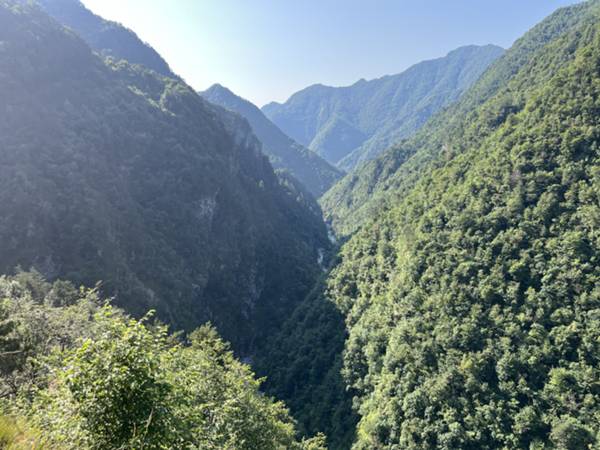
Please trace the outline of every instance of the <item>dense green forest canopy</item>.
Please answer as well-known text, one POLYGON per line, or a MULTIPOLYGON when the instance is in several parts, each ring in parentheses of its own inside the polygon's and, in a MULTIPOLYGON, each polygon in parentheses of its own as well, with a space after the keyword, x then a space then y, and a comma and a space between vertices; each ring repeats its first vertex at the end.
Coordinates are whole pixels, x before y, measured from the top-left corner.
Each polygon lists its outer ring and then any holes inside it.
POLYGON ((320 350, 288 359, 265 361, 266 368, 280 380, 270 391, 289 402, 293 411, 312 430, 327 429, 333 448, 347 449, 348 422, 315 424, 324 410, 335 412, 351 401, 360 419, 352 449, 580 449, 597 447, 600 420, 599 282, 600 210, 598 134, 600 70, 599 2, 595 1, 559 10, 520 39, 455 106, 437 116, 417 135, 351 175, 326 195, 323 204, 340 230, 357 231, 342 248, 340 261, 328 278, 323 289, 290 320, 271 351, 294 355, 293 349, 316 344, 320 350), (338 382, 335 378, 293 377, 306 371, 337 372, 340 364, 346 395, 324 401, 309 395, 326 387, 333 393, 338 382), (345 338, 344 351, 333 355, 322 349, 337 348, 345 338), (338 314, 328 313, 327 301, 337 306, 338 314), (304 404, 294 403, 297 394, 308 399, 304 404), (314 326, 318 318, 327 323, 314 326))
POLYGON ((600 200, 598 189, 598 64, 600 53, 597 25, 580 30, 572 61, 532 93, 481 146, 474 147, 421 181, 401 206, 359 236, 346 249, 346 262, 335 271, 331 287, 334 300, 347 311, 351 334, 346 345, 345 372, 348 382, 361 392, 359 438, 355 448, 471 448, 584 448, 596 442, 600 406, 597 388, 600 384, 600 337, 599 242, 600 200))
MULTIPOLYGON (((480 79, 454 104, 436 115, 413 137, 397 143, 376 159, 365 164, 349 174, 326 193, 321 202, 326 217, 339 235, 349 235, 378 215, 382 209, 391 208, 402 199, 420 177, 435 168, 445 164, 447 159, 460 152, 470 143, 466 139, 477 140, 486 135, 486 129, 480 129, 481 135, 476 133, 466 136, 464 132, 475 119, 473 116, 478 106, 490 99, 518 73, 525 74, 523 68, 536 53, 551 41, 577 27, 584 18, 593 21, 586 13, 592 7, 594 2, 585 2, 558 11, 534 27, 522 37, 482 75, 480 79)), ((557 68, 560 64, 553 55, 546 55, 547 63, 557 68)), ((510 113, 508 104, 497 112, 499 116, 510 113)), ((548 69, 542 75, 547 76, 552 72, 548 69)), ((500 119, 496 125, 502 124, 500 119)))

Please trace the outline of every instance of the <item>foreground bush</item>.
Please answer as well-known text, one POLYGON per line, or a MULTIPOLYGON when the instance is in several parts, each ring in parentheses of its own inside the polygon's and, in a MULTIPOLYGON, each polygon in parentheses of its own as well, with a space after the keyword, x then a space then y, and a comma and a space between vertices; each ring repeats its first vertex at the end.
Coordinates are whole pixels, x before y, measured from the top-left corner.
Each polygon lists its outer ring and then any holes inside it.
MULTIPOLYGON (((17 277, 0 279, 0 292, 5 299, 2 304, 4 326, 0 327, 0 354, 20 356, 3 367, 2 384, 13 389, 5 391, 9 400, 0 405, 7 416, 0 421, 0 440, 3 448, 102 449, 221 449, 244 450, 323 449, 325 444, 322 437, 300 442, 296 437, 295 423, 283 405, 260 393, 260 380, 256 380, 250 368, 236 360, 229 347, 211 326, 203 326, 190 335, 186 343, 167 333, 167 327, 151 322, 151 314, 138 322, 109 305, 103 305, 94 291, 81 291, 67 302, 56 301, 56 285, 50 285, 34 274, 21 273, 17 277), (22 417, 40 433, 20 425, 21 421, 9 419, 9 415, 22 417), (46 320, 47 325, 40 330, 40 319, 46 320), (38 436, 44 436, 45 448, 38 436)), ((62 289, 71 294, 78 291, 62 289)))

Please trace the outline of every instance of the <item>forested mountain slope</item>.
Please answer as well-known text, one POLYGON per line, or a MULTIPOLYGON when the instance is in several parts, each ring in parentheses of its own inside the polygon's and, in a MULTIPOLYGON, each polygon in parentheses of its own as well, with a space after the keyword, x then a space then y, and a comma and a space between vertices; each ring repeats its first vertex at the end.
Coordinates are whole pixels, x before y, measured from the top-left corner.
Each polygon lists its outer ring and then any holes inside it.
POLYGON ((191 328, 210 319, 239 352, 250 352, 262 338, 273 330, 312 287, 321 270, 317 260, 329 244, 322 220, 294 191, 281 184, 246 122, 235 114, 224 124, 218 111, 179 80, 162 77, 139 66, 103 61, 80 39, 37 9, 19 2, 2 1, 0 8, 0 140, 0 273, 11 273, 17 265, 33 266, 50 279, 61 277, 86 286, 102 279, 104 292, 116 295, 116 303, 136 315, 155 308, 161 318, 178 327, 191 328))
POLYGON ((495 45, 462 47, 441 58, 420 63, 399 74, 368 81, 362 80, 351 86, 338 88, 320 85, 311 86, 295 94, 284 104, 272 103, 263 107, 263 112, 289 136, 345 170, 351 170, 360 163, 371 159, 396 142, 412 134, 422 126, 432 114, 455 101, 469 87, 474 83, 490 64, 502 54, 503 50, 495 45))
MULTIPOLYGON (((450 115, 442 114, 426 128, 440 127, 437 134, 413 140, 419 162, 404 173, 412 176, 397 196, 388 191, 389 209, 364 227, 342 247, 341 261, 328 278, 321 301, 301 308, 285 326, 286 334, 272 342, 272 353, 320 343, 321 348, 339 348, 339 340, 347 333, 342 356, 315 351, 307 361, 301 354, 280 364, 271 360, 269 370, 290 384, 272 388, 282 398, 331 386, 332 378, 294 378, 307 367, 325 374, 342 365, 342 376, 360 419, 352 449, 593 449, 599 443, 600 329, 600 133, 600 2, 594 1, 557 11, 520 40, 450 115), (320 315, 328 324, 315 329, 309 318, 329 309, 327 301, 333 302, 345 322, 345 330, 336 314, 320 315), (436 160, 435 143, 445 152, 436 160), (327 334, 320 328, 339 330, 327 334)), ((335 411, 335 407, 314 397, 294 412, 310 427, 325 407, 335 411)), ((348 429, 340 422, 322 426, 346 436, 348 429)), ((341 449, 349 447, 334 435, 329 435, 341 449)), ((342 409, 349 399, 341 397, 336 406, 342 409)))
POLYGON ((200 94, 210 102, 241 115, 248 121, 254 133, 262 143, 264 152, 269 158, 274 168, 287 170, 310 190, 314 196, 318 198, 334 184, 342 176, 342 172, 325 161, 315 153, 302 146, 287 136, 274 124, 252 103, 236 95, 228 89, 220 85, 215 85, 200 94))
MULTIPOLYGON (((466 139, 464 133, 472 119, 473 110, 496 94, 514 75, 527 73, 524 69, 531 58, 550 41, 578 26, 592 5, 587 2, 557 12, 533 28, 521 38, 499 59, 494 63, 462 98, 446 110, 437 114, 418 132, 411 138, 399 143, 386 151, 379 157, 363 165, 345 177, 323 196, 321 202, 325 215, 339 234, 347 235, 357 230, 360 226, 403 198, 423 173, 443 163, 465 147, 466 139)), ((497 111, 489 111, 491 115, 496 114, 500 118, 510 112, 510 93, 506 93, 506 104, 499 103, 497 111)), ((547 64, 560 64, 560 59, 548 54, 547 64)), ((469 139, 478 139, 486 134, 483 129, 481 135, 471 135, 469 139)), ((501 124, 501 119, 494 126, 501 124)), ((548 76, 548 71, 542 75, 548 76)))
POLYGON ((74 31, 94 50, 105 56, 112 57, 118 60, 125 60, 132 64, 140 64, 165 76, 174 76, 165 60, 151 47, 140 40, 134 32, 117 23, 106 20, 94 14, 83 5, 80 0, 35 0, 47 13, 60 23, 74 31))
MULTIPOLYGON (((568 57, 562 68, 522 97, 520 87, 513 84, 513 110, 481 144, 470 147, 444 167, 423 178, 400 206, 353 239, 344 252, 344 263, 334 272, 330 294, 347 315, 350 336, 346 345, 344 373, 348 381, 359 393, 360 424, 355 448, 460 449, 539 448, 582 449, 597 443, 599 424, 600 349, 598 345, 600 325, 600 190, 600 114, 600 39, 596 23, 561 41, 551 51, 568 57)), ((547 70, 543 58, 531 67, 533 73, 547 70)), ((499 106, 500 98, 493 98, 488 107, 499 106)), ((487 126, 485 119, 472 127, 487 126)))

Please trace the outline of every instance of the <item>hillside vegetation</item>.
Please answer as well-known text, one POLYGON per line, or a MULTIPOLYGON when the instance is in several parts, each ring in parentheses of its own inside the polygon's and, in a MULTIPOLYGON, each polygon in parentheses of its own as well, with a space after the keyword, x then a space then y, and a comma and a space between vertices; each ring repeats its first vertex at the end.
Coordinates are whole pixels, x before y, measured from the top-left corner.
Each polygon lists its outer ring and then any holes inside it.
POLYGON ((198 328, 183 342, 168 334, 166 327, 154 321, 151 313, 139 321, 132 319, 100 298, 96 290, 77 289, 65 281, 45 282, 39 273, 20 272, 16 277, 0 277, 0 390, 0 447, 11 449, 44 449, 69 450, 133 448, 157 449, 316 450, 325 448, 322 436, 303 441, 297 439, 293 421, 282 404, 274 401, 259 392, 260 385, 249 368, 235 360, 232 353, 213 328, 207 325, 198 328))
POLYGON ((538 74, 539 78, 528 77, 527 68, 532 59, 550 42, 578 27, 582 20, 594 21, 586 13, 593 5, 589 1, 582 4, 560 10, 533 28, 522 37, 500 58, 490 67, 464 96, 446 110, 437 114, 414 136, 398 143, 387 150, 378 158, 363 165, 336 184, 323 198, 321 202, 326 217, 340 235, 349 235, 378 215, 382 209, 390 208, 402 199, 420 177, 462 151, 472 142, 478 142, 487 136, 489 128, 493 129, 502 124, 503 115, 510 114, 512 92, 499 94, 509 81, 518 76, 521 81, 515 81, 515 85, 522 82, 525 89, 530 83, 543 82, 557 68, 562 64, 562 52, 555 55, 547 52, 538 56, 549 69, 538 74), (487 128, 481 128, 469 134, 465 133, 476 120, 481 105, 496 95, 505 95, 496 103, 497 111, 489 111, 489 115, 497 114, 498 121, 489 120, 487 128))

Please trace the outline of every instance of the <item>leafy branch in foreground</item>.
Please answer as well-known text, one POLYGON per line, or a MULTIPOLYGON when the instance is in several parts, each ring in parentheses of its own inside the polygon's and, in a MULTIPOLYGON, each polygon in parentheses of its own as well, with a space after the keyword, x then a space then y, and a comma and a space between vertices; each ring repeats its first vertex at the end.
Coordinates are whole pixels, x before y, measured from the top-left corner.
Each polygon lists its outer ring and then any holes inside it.
MULTIPOLYGON (((38 299, 15 278, 0 278, 4 308, 21 313, 12 315, 14 324, 2 336, 2 342, 15 342, 25 359, 9 373, 3 372, 2 381, 27 380, 14 385, 17 393, 2 402, 2 424, 24 424, 19 434, 0 431, 0 441, 13 448, 25 448, 37 439, 36 429, 50 448, 69 449, 171 449, 299 449, 324 449, 325 445, 323 436, 300 442, 296 437, 295 423, 282 403, 274 401, 260 392, 261 380, 257 380, 249 367, 236 360, 229 347, 210 325, 199 327, 184 344, 168 333, 166 326, 153 322, 151 313, 141 320, 131 319, 118 310, 94 298, 94 292, 80 291, 83 297, 66 306, 50 306, 47 301, 53 286, 40 280, 38 299), (63 319, 46 327, 44 339, 33 346, 28 332, 39 317, 63 319), (69 342, 63 337, 73 317, 80 324, 78 336, 69 342), (17 441, 24 442, 25 447, 19 447, 17 441)), ((2 345, 0 353, 13 352, 2 345)))

